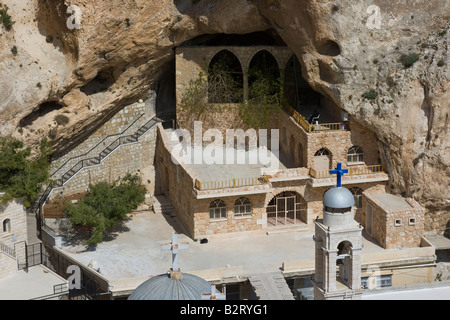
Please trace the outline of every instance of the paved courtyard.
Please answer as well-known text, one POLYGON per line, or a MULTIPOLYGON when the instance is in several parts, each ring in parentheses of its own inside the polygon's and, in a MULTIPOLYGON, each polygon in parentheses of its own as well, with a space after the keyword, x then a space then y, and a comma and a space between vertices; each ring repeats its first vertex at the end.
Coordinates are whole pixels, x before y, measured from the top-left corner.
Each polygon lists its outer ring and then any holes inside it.
MULTIPOLYGON (((230 267, 242 267, 243 276, 279 271, 284 262, 296 260, 304 261, 305 268, 310 268, 314 266, 314 251, 313 230, 308 231, 268 234, 261 232, 238 233, 213 236, 208 242, 203 244, 186 236, 174 218, 160 214, 156 214, 151 211, 146 211, 131 215, 130 219, 126 222, 122 231, 115 234, 114 239, 102 242, 96 246, 95 250, 86 250, 85 246, 69 243, 63 241, 63 249, 72 256, 86 265, 95 260, 100 268, 101 273, 108 279, 119 279, 151 276, 167 272, 171 266, 171 252, 161 251, 161 244, 170 242, 172 232, 176 231, 179 235, 179 241, 189 242, 189 249, 181 251, 179 257, 179 264, 182 272, 192 272, 230 267)), ((378 251, 383 253, 383 249, 371 242, 365 240, 364 251, 369 252, 378 251)))

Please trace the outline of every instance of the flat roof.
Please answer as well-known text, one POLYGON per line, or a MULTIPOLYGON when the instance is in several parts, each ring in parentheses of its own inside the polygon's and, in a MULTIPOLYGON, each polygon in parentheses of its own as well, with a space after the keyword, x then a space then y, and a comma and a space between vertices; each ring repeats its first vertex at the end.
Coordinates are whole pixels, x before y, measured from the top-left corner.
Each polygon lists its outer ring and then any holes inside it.
POLYGON ((28 268, 28 271, 20 270, 16 273, 6 278, 0 279, 0 300, 27 300, 35 298, 53 294, 53 287, 56 285, 67 283, 67 281, 49 269, 42 265, 38 265, 28 268))
POLYGON ((371 193, 367 196, 370 198, 376 200, 384 205, 384 206, 393 210, 404 209, 409 209, 413 208, 405 199, 405 198, 395 195, 387 193, 371 193))

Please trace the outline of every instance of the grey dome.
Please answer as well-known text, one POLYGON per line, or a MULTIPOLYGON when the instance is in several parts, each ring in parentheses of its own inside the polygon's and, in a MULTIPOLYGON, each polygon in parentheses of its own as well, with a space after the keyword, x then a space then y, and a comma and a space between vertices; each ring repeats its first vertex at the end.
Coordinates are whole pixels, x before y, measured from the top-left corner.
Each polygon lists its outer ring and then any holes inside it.
POLYGON ((170 274, 164 274, 153 277, 138 286, 128 298, 128 300, 200 300, 202 294, 207 294, 211 292, 211 286, 209 282, 197 276, 183 273, 180 279, 171 278, 170 274))
POLYGON ((343 187, 337 187, 335 186, 327 191, 324 195, 323 199, 323 203, 324 207, 328 207, 337 209, 341 209, 350 207, 354 205, 355 203, 353 195, 349 190, 343 187))

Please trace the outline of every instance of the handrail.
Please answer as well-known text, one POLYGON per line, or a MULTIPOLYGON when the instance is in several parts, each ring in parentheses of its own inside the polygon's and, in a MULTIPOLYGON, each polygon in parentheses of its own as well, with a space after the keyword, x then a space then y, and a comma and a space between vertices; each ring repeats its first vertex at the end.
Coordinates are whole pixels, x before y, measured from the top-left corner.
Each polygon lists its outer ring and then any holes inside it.
POLYGON ((84 154, 76 156, 70 158, 63 164, 50 175, 51 178, 54 174, 55 174, 62 168, 70 161, 77 158, 85 156, 90 153, 90 152, 96 148, 107 139, 114 136, 121 135, 124 133, 132 126, 143 116, 146 114, 144 113, 143 113, 133 121, 126 129, 121 132, 111 134, 105 137, 99 142, 94 146, 86 152, 84 154))
POLYGON ((232 188, 250 186, 264 184, 269 183, 268 176, 264 175, 259 177, 237 178, 230 179, 224 180, 204 181, 202 182, 197 179, 195 181, 195 187, 199 190, 212 190, 226 188, 232 188))
POLYGON ((0 242, 0 251, 1 251, 14 258, 16 258, 16 254, 15 249, 8 246, 7 245, 0 242))
MULTIPOLYGON (((356 175, 373 174, 377 173, 384 172, 384 168, 383 165, 372 165, 370 166, 364 166, 348 167, 348 173, 345 175, 349 175, 351 176, 356 175)), ((314 178, 319 179, 327 178, 332 177, 329 170, 316 170, 312 168, 310 168, 309 175, 314 178)))
POLYGON ((330 131, 340 131, 349 129, 347 124, 341 122, 333 123, 311 124, 306 121, 302 115, 291 106, 285 103, 284 107, 288 114, 292 117, 305 129, 307 133, 315 132, 330 131))
POLYGON ((38 209, 41 213, 41 208, 47 199, 48 196, 55 187, 59 187, 61 186, 75 175, 84 168, 94 165, 100 164, 103 159, 104 159, 116 149, 120 146, 129 143, 137 142, 141 136, 145 134, 156 123, 161 120, 155 116, 153 117, 138 129, 134 134, 120 137, 113 141, 110 145, 100 152, 98 156, 86 159, 81 160, 65 173, 63 174, 61 178, 56 180, 56 185, 49 185, 39 199, 38 204, 38 209))

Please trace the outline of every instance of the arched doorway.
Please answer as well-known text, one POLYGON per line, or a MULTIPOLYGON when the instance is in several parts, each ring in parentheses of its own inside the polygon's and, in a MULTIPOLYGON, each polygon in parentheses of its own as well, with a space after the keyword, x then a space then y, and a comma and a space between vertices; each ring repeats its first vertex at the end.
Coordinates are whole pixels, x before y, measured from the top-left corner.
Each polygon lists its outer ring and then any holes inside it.
POLYGON ((267 223, 268 227, 273 227, 288 226, 304 224, 306 220, 306 203, 302 197, 296 192, 287 191, 280 193, 271 199, 266 209, 267 215, 267 223))
POLYGON ((313 168, 317 171, 326 171, 330 169, 332 164, 331 153, 328 149, 324 148, 320 148, 315 154, 314 157, 314 161, 313 168))
POLYGON ((243 101, 243 72, 241 64, 238 58, 231 52, 227 50, 220 50, 212 59, 208 68, 208 103, 238 103, 243 101))

